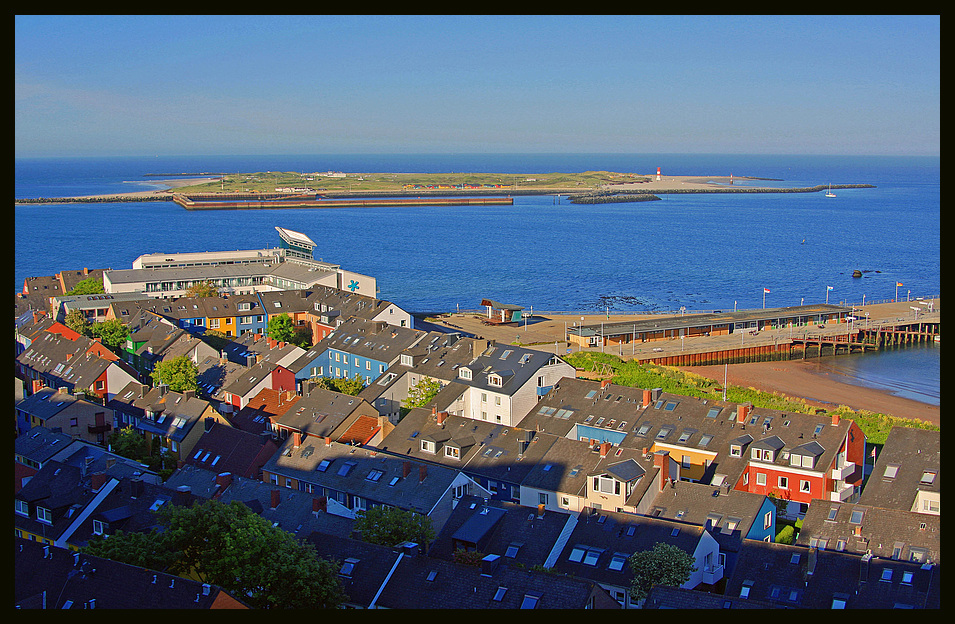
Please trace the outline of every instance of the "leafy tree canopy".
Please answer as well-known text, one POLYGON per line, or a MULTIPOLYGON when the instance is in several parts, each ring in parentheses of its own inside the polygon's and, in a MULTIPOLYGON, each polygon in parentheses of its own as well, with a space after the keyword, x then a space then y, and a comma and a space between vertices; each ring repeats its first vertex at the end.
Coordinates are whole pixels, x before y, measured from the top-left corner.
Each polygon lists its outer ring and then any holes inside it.
POLYGON ((222 587, 254 608, 337 608, 346 598, 334 563, 316 556, 315 549, 253 512, 245 505, 236 501, 226 504, 216 500, 209 500, 187 507, 165 504, 155 512, 162 530, 135 536, 118 532, 107 540, 95 537, 83 551, 117 560, 190 577, 222 587))
POLYGON ((651 550, 635 552, 628 561, 634 576, 630 590, 631 597, 638 602, 645 599, 653 585, 658 584, 677 587, 688 581, 692 572, 696 570, 695 561, 692 555, 675 546, 659 542, 651 550))
POLYGON ((151 374, 155 384, 168 384, 170 391, 181 392, 197 389, 198 366, 187 356, 178 356, 167 360, 158 362, 151 374))
POLYGON ((138 432, 132 426, 128 426, 115 431, 109 436, 108 442, 113 452, 119 455, 138 461, 150 454, 150 449, 148 441, 138 432))
POLYGON ((91 336, 95 338, 99 338, 104 344, 114 350, 117 350, 125 345, 126 341, 129 336, 129 328, 120 319, 111 319, 106 321, 93 324, 89 331, 91 336))
POLYGON ((195 283, 185 291, 185 296, 190 297, 212 297, 219 296, 219 292, 211 282, 205 281, 195 283))
POLYGON ((105 292, 103 284, 102 278, 90 277, 77 283, 66 295, 82 295, 101 294, 105 292))
POLYGON ((331 378, 323 377, 313 378, 313 380, 318 387, 345 394, 356 396, 363 390, 365 386, 363 378, 357 373, 354 378, 350 379, 344 378, 331 378))
POLYGON ((408 395, 402 402, 402 407, 409 409, 417 407, 422 407, 426 405, 435 397, 442 387, 438 381, 429 377, 423 377, 415 386, 410 389, 408 395))
POLYGON ((82 335, 88 336, 91 335, 91 327, 84 313, 76 309, 68 311, 64 320, 64 324, 70 329, 82 335))
POLYGON ((275 340, 283 342, 292 342, 295 335, 295 326, 290 316, 284 313, 271 317, 267 326, 267 336, 275 340))
POLYGON ((358 512, 354 527, 360 534, 363 541, 391 547, 408 540, 420 544, 426 544, 434 540, 435 534, 429 517, 395 507, 377 506, 358 512))

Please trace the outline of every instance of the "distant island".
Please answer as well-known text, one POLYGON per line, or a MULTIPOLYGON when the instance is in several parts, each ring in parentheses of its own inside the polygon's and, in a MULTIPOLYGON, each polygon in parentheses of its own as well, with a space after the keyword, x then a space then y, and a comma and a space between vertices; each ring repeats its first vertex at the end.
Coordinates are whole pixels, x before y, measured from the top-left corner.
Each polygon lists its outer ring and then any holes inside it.
POLYGON ((598 203, 658 200, 660 194, 697 193, 776 193, 817 192, 828 189, 875 188, 869 184, 837 184, 790 188, 752 182, 780 182, 772 179, 728 175, 712 176, 673 176, 594 171, 571 173, 510 174, 457 172, 441 173, 347 173, 332 171, 317 173, 279 172, 263 172, 224 174, 143 174, 148 177, 209 175, 211 177, 178 177, 155 181, 169 188, 136 192, 72 197, 14 199, 16 204, 84 203, 111 202, 172 201, 174 194, 206 196, 254 195, 263 197, 304 196, 333 199, 387 197, 556 195, 567 196, 572 203, 598 203))

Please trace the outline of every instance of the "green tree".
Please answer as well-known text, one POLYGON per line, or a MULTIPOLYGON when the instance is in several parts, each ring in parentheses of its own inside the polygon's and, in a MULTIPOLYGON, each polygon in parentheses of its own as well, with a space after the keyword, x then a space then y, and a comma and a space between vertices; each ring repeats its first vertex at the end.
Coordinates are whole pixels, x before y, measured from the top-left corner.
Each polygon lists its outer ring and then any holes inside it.
POLYGON ((269 321, 267 327, 267 336, 275 340, 283 342, 292 342, 295 334, 295 327, 291 318, 288 314, 283 313, 272 317, 269 321))
POLYGON ((111 319, 106 321, 93 324, 90 329, 90 335, 95 338, 99 338, 102 343, 114 350, 116 350, 124 346, 129 335, 129 327, 124 324, 118 319, 111 319))
POLYGON ((158 362, 151 374, 155 384, 166 384, 171 391, 180 392, 197 389, 198 366, 188 357, 184 355, 158 362))
POLYGON ((425 406, 435 397, 442 387, 439 381, 426 376, 411 388, 407 397, 402 402, 402 407, 409 409, 425 406))
POLYGON ((639 602, 645 599, 653 585, 658 584, 677 587, 688 581, 692 573, 696 569, 694 557, 681 549, 658 541, 652 550, 635 552, 631 555, 628 562, 634 575, 630 590, 630 595, 635 601, 639 602))
POLYGON ((73 309, 68 312, 64 320, 64 324, 70 329, 82 335, 87 336, 91 335, 91 327, 84 313, 79 310, 73 309))
POLYGON ((109 436, 108 441, 111 451, 117 454, 138 461, 150 455, 150 447, 148 442, 144 436, 131 426, 128 426, 115 431, 109 436))
POLYGON ((356 396, 363 390, 365 386, 363 378, 357 373, 353 379, 341 378, 315 377, 310 380, 318 387, 348 395, 356 396))
POLYGON ((185 291, 185 297, 212 297, 219 296, 219 292, 211 282, 207 281, 200 282, 196 282, 185 291))
POLYGON ((129 563, 148 562, 156 569, 193 578, 222 587, 255 608, 337 608, 347 599, 337 575, 338 565, 317 556, 314 548, 253 512, 245 505, 236 501, 226 504, 212 499, 187 507, 165 504, 155 512, 162 530, 135 537, 119 532, 107 540, 93 539, 83 551, 129 563))
POLYGON ((90 277, 77 283, 66 295, 82 295, 101 294, 105 292, 103 284, 102 278, 90 277))
POLYGON ((409 541, 421 544, 428 544, 434 539, 435 534, 429 517, 395 507, 377 506, 357 512, 354 530, 360 532, 362 541, 392 547, 405 541, 409 541))

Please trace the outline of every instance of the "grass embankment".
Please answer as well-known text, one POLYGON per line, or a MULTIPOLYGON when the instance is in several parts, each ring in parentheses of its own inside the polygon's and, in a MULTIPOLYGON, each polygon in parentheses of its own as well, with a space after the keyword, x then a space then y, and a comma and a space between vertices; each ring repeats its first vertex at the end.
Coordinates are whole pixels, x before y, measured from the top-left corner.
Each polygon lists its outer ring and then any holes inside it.
POLYGON ((240 173, 225 175, 222 179, 178 188, 179 193, 251 192, 274 193, 276 188, 301 188, 306 187, 323 192, 372 192, 409 191, 408 186, 420 185, 421 192, 446 189, 451 190, 460 185, 486 185, 497 190, 548 189, 566 191, 570 189, 586 192, 605 184, 618 184, 650 179, 632 174, 601 171, 591 171, 578 173, 511 174, 485 173, 348 173, 341 177, 333 177, 324 173, 272 172, 240 173), (427 189, 429 185, 443 187, 438 189, 427 189))
MULTIPOLYGON (((626 361, 611 354, 579 352, 566 355, 564 359, 583 373, 612 373, 611 381, 619 385, 642 388, 661 388, 664 392, 709 399, 722 400, 722 383, 672 367, 626 361)), ((866 435, 868 443, 882 447, 892 427, 900 426, 940 431, 938 426, 915 419, 906 419, 864 410, 854 410, 847 406, 842 405, 828 411, 855 421, 866 435)), ((800 398, 791 397, 774 392, 770 393, 754 389, 728 385, 726 389, 726 400, 737 403, 751 402, 753 406, 782 411, 812 414, 816 408, 800 398)))

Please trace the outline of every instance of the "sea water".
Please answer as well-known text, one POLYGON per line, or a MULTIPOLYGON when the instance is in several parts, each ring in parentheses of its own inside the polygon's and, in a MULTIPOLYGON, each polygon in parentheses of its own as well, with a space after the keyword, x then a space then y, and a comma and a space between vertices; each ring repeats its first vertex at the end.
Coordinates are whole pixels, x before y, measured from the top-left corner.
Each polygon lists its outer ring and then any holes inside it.
MULTIPOLYGON (((873 184, 875 188, 837 190, 835 199, 822 193, 696 194, 660 195, 661 201, 586 205, 551 196, 515 196, 513 206, 475 206, 290 209, 190 212, 170 202, 15 205, 15 291, 22 289, 24 278, 80 268, 129 268, 140 254, 250 249, 278 246, 276 226, 302 232, 317 242, 315 257, 376 278, 380 296, 414 313, 479 308, 484 297, 540 311, 640 312, 729 310, 820 303, 855 304, 940 295, 940 158, 923 157, 854 157, 628 154, 421 154, 39 159, 15 160, 16 198, 56 197, 141 191, 159 187, 163 176, 270 171, 551 173, 601 170, 653 175, 659 166, 665 175, 734 176, 734 185, 773 185, 803 187, 832 184, 873 184)), ((837 367, 851 361, 856 381, 937 403, 939 348, 934 345, 912 356, 925 367, 902 363, 885 365, 889 373, 859 370, 892 357, 832 358, 837 367)))

